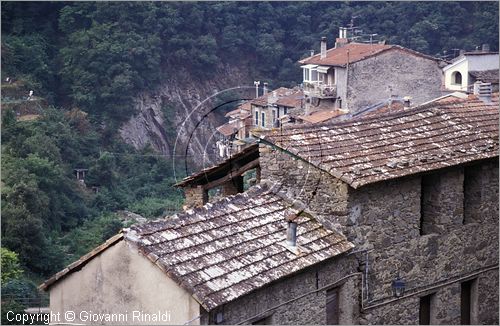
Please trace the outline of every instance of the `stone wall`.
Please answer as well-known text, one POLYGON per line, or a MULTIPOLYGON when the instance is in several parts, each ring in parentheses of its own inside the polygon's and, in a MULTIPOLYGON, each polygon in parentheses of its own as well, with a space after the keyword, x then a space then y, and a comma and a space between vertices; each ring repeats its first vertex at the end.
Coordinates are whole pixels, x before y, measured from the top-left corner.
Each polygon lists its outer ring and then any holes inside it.
MULTIPOLYGON (((347 104, 350 111, 354 113, 363 108, 389 99, 391 95, 408 96, 412 96, 412 104, 419 104, 437 97, 441 96, 442 76, 442 72, 437 62, 422 57, 409 54, 405 51, 400 49, 392 49, 371 58, 354 63, 349 66, 348 77, 347 104)), ((341 105, 345 108, 344 104, 341 105)))
POLYGON ((356 323, 359 308, 360 286, 360 276, 356 268, 357 263, 354 255, 343 255, 328 262, 313 266, 299 273, 276 282, 229 303, 222 307, 210 313, 204 313, 201 320, 202 324, 214 324, 216 314, 220 312, 223 316, 223 324, 235 324, 242 323, 249 324, 265 318, 269 322, 273 324, 326 324, 326 292, 330 287, 338 287, 340 291, 339 296, 340 324, 351 324, 356 323))
POLYGON ((204 204, 208 202, 208 191, 206 190, 201 186, 196 186, 198 187, 186 187, 184 188, 185 196, 185 207, 188 208, 200 207, 204 205, 204 204))
MULTIPOLYGON (((298 205, 303 205, 327 227, 341 231, 356 245, 358 270, 368 272, 364 283, 366 295, 357 323, 368 324, 417 324, 419 320, 419 304, 421 296, 433 293, 431 322, 439 323, 460 324, 460 283, 471 278, 477 278, 477 309, 473 318, 479 323, 498 323, 498 274, 498 160, 488 160, 465 166, 452 167, 431 173, 400 178, 354 189, 323 171, 286 152, 261 144, 260 153, 263 180, 295 200, 298 205), (398 274, 406 282, 407 296, 394 301, 391 284, 398 274), (421 222, 421 203, 424 207, 430 203, 432 210, 424 215, 432 226, 421 235, 421 229, 426 224, 421 222), (426 187, 432 187, 430 198, 427 191, 426 187), (474 218, 464 219, 464 214, 469 214, 474 218)), ((323 320, 312 320, 319 323, 323 320)))
POLYGON ((341 227, 346 224, 347 214, 347 203, 348 185, 332 177, 327 173, 316 168, 305 162, 299 158, 295 158, 280 150, 261 144, 259 149, 260 153, 261 177, 261 182, 269 183, 275 190, 283 193, 288 198, 293 199, 298 206, 304 206, 310 211, 328 228, 342 231, 341 227))

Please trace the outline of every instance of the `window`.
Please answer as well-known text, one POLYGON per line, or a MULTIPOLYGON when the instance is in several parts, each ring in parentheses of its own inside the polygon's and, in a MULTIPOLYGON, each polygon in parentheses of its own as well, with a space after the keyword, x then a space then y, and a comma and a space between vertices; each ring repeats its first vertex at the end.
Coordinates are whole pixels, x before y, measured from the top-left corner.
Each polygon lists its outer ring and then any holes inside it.
POLYGON ((480 165, 473 165, 464 167, 463 200, 464 200, 463 205, 463 224, 466 224, 474 222, 481 222, 482 189, 482 176, 483 174, 480 165))
POLYGON ((261 121, 262 119, 261 123, 262 127, 265 127, 265 114, 263 111, 261 114, 261 121))
POLYGON ((318 81, 318 74, 317 70, 315 70, 311 69, 311 81, 318 81))
POLYGON ((431 316, 433 312, 433 307, 434 293, 420 298, 419 320, 419 325, 427 325, 434 324, 434 322, 431 323, 431 316))
POLYGON ((286 115, 287 114, 287 110, 286 106, 283 110, 283 115, 286 115))
POLYGON ((339 305, 339 288, 332 288, 334 289, 327 290, 326 293, 326 323, 329 325, 338 325, 339 323, 339 312, 340 314, 339 305))
POLYGON ((309 81, 309 69, 305 68, 303 70, 303 80, 305 81, 309 81))
POLYGON ((255 111, 255 125, 258 126, 259 124, 259 112, 257 111, 255 111))
POLYGON ((440 178, 438 174, 431 174, 422 176, 421 183, 421 194, 420 217, 420 235, 424 235, 438 232, 436 225, 436 220, 438 217, 438 210, 440 206, 439 199, 440 178))
POLYGON ((468 281, 461 283, 461 324, 464 325, 477 324, 476 318, 477 307, 477 285, 476 278, 468 281))
POLYGON ((457 71, 452 73, 452 83, 456 85, 462 85, 462 76, 460 72, 457 71))
POLYGON ((272 119, 273 125, 275 123, 276 119, 276 110, 272 110, 272 119))
POLYGON ((272 315, 270 315, 256 320, 251 323, 253 325, 272 325, 273 323, 272 319, 272 315))

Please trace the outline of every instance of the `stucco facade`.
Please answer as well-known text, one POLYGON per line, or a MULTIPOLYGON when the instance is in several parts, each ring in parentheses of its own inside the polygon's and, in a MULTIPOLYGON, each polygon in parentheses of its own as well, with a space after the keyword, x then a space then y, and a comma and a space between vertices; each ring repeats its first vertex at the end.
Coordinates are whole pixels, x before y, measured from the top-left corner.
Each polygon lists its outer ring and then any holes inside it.
POLYGON ((445 67, 443 69, 445 87, 447 90, 460 91, 468 91, 468 86, 472 84, 469 74, 470 71, 483 71, 495 69, 499 69, 499 58, 498 53, 483 53, 479 52, 475 53, 464 54, 456 59, 456 61, 445 67), (459 73, 461 78, 461 83, 457 83, 456 74, 459 73))
POLYGON ((67 322, 89 324, 142 324, 146 325, 157 324, 163 325, 168 324, 181 325, 194 318, 192 324, 199 324, 200 307, 190 294, 173 281, 162 271, 139 253, 123 239, 88 262, 81 270, 72 273, 53 285, 50 289, 50 308, 53 315, 58 313, 61 317, 60 322, 67 322), (74 312, 75 320, 65 319, 65 314, 69 311, 74 312))

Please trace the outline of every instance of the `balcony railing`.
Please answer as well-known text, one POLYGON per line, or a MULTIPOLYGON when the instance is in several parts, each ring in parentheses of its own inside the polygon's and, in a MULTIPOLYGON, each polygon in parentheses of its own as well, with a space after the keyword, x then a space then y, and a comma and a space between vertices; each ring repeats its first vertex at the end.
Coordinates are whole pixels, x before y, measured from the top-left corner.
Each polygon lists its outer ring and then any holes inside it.
POLYGON ((305 94, 310 96, 322 98, 332 98, 337 97, 336 85, 332 84, 326 84, 320 81, 316 82, 304 82, 304 90, 305 94))

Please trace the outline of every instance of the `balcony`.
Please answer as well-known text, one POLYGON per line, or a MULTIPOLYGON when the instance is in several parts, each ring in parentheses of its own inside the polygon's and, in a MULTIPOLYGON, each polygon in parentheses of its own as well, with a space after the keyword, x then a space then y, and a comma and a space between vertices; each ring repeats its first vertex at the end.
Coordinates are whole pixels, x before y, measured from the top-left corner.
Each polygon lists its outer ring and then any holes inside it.
POLYGON ((304 91, 305 95, 312 97, 323 98, 337 98, 336 85, 332 84, 326 84, 320 81, 315 81, 317 82, 304 82, 304 91))

